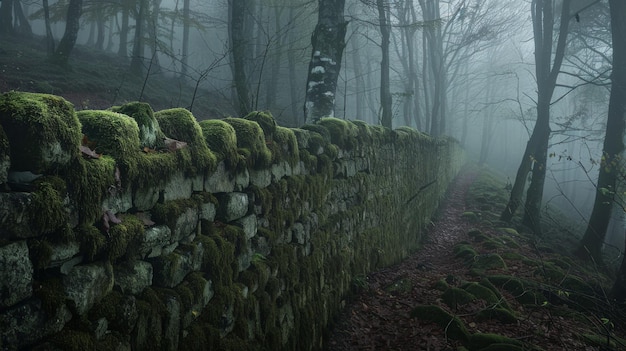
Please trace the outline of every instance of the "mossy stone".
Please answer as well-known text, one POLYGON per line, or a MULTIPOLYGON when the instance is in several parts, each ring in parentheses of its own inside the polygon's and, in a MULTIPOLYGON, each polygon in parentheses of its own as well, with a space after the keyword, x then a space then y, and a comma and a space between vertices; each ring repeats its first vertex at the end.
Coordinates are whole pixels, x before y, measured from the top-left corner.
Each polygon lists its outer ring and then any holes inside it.
POLYGON ((33 194, 32 201, 30 205, 30 211, 32 215, 32 219, 30 224, 31 228, 35 234, 40 235, 53 232, 58 228, 64 225, 68 222, 69 218, 68 212, 65 207, 64 202, 66 195, 66 186, 64 181, 59 178, 45 176, 34 181, 36 189, 33 194))
POLYGON ((485 301, 490 304, 499 304, 501 297, 496 294, 490 289, 476 282, 472 282, 462 285, 462 289, 471 294, 477 298, 485 301))
POLYGON ((126 115, 110 111, 92 110, 83 110, 76 113, 83 126, 83 131, 97 153, 108 155, 114 158, 119 166, 124 175, 131 179, 137 176, 138 172, 138 160, 141 150, 139 136, 139 129, 135 120, 126 115))
POLYGON ((299 150, 297 140, 295 134, 291 129, 283 127, 278 126, 275 130, 274 137, 274 141, 273 145, 276 147, 272 151, 274 158, 274 163, 280 160, 287 161, 290 165, 295 166, 300 159, 299 154, 299 150), (274 150, 276 150, 276 155, 274 155, 274 150))
POLYGON ((460 258, 468 259, 472 259, 478 255, 478 254, 474 248, 469 244, 465 243, 459 243, 454 247, 453 251, 455 255, 455 257, 460 258))
POLYGON ((95 339, 91 333, 89 332, 68 329, 66 328, 57 334, 53 335, 50 340, 53 344, 63 350, 72 351, 95 350, 95 339))
POLYGON ((164 134, 169 137, 181 141, 186 142, 191 153, 192 160, 191 169, 191 174, 197 174, 206 171, 211 171, 215 169, 216 165, 216 157, 209 149, 206 142, 201 128, 196 119, 189 110, 182 108, 173 108, 155 112, 154 116, 157 120, 164 134))
POLYGON ((506 275, 492 275, 487 277, 488 280, 496 286, 498 286, 512 294, 519 303, 526 304, 534 304, 540 300, 536 294, 534 288, 534 283, 515 277, 506 275))
POLYGON ((155 116, 152 108, 148 103, 142 102, 130 102, 120 106, 115 106, 110 108, 111 111, 127 115, 136 121, 139 129, 139 134, 141 142, 141 147, 147 147, 153 149, 160 149, 164 147, 164 135, 155 116))
POLYGON ((414 308, 410 313, 411 317, 426 321, 433 322, 439 325, 446 333, 446 337, 455 340, 465 341, 468 340, 468 333, 466 328, 462 321, 457 317, 445 311, 441 307, 434 305, 421 305, 414 308))
POLYGON ((211 151, 216 155, 218 160, 220 161, 224 160, 228 166, 232 167, 238 164, 239 158, 237 151, 237 138, 235 130, 231 125, 221 120, 204 120, 199 122, 206 143, 211 151))
POLYGON ((466 220, 473 223, 478 222, 480 218, 479 217, 477 213, 471 211, 467 211, 462 213, 461 217, 466 220))
POLYGON ((277 124, 271 112, 267 111, 252 111, 242 118, 256 122, 260 126, 264 133, 266 140, 274 140, 274 136, 277 128, 277 124))
POLYGON ((442 295, 441 297, 444 303, 446 303, 449 307, 456 310, 458 306, 463 305, 476 300, 475 296, 465 290, 454 287, 449 287, 442 295))
POLYGON ((507 265, 506 264, 500 255, 493 253, 485 254, 475 256, 472 264, 472 268, 481 271, 495 269, 506 269, 507 265))
POLYGON ((257 169, 268 167, 271 163, 272 159, 272 155, 266 144, 264 133, 258 123, 248 120, 240 118, 227 118, 223 120, 232 126, 236 132, 237 140, 237 145, 240 151, 239 151, 245 158, 246 163, 251 167, 257 169))
POLYGON ((349 121, 331 117, 319 119, 318 124, 327 129, 330 135, 332 143, 346 150, 351 150, 356 147, 357 143, 358 128, 349 121))
POLYGON ((30 171, 37 174, 49 172, 55 169, 64 167, 71 161, 80 155, 79 148, 82 136, 80 123, 76 116, 73 105, 61 97, 53 95, 11 91, 0 95, 0 122, 6 138, 4 142, 0 141, 0 148, 10 153, 11 169, 15 171, 30 171))

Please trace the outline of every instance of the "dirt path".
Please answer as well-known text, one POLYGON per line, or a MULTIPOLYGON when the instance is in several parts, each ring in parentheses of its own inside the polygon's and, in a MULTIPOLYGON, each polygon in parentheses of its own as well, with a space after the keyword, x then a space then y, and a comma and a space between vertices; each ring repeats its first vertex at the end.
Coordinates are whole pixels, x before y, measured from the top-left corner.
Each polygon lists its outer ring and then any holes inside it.
POLYGON ((427 234, 428 238, 422 248, 400 264, 371 274, 367 277, 366 288, 342 313, 330 337, 329 350, 447 350, 452 344, 448 343, 441 330, 435 326, 427 325, 409 316, 413 307, 422 304, 432 304, 440 295, 440 291, 433 291, 433 284, 442 279, 453 279, 452 275, 465 270, 463 261, 454 258, 453 247, 459 241, 466 240, 471 224, 461 218, 465 208, 465 194, 477 175, 473 172, 462 172, 451 184, 439 213, 439 218, 427 234))

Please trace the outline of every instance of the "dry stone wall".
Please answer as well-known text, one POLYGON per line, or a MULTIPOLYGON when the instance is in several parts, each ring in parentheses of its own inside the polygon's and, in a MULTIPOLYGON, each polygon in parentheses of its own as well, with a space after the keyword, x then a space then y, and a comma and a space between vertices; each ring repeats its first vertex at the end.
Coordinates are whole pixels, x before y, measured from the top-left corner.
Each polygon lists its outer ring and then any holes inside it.
POLYGON ((345 299, 371 270, 397 263, 420 246, 421 234, 463 161, 463 152, 454 140, 435 139, 411 129, 390 129, 331 118, 297 129, 278 127, 269 113, 254 112, 245 117, 197 122, 188 110, 176 109, 155 112, 145 103, 130 103, 103 111, 77 111, 62 98, 50 95, 10 92, 0 95, 0 350, 34 349, 44 350, 313 350, 323 348, 326 330, 345 299))

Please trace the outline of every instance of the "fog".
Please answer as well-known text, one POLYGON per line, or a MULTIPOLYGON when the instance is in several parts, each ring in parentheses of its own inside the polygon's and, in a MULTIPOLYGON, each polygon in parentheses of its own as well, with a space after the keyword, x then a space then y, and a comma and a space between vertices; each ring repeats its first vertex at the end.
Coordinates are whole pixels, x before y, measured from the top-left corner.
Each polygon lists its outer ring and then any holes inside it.
MULTIPOLYGON (((453 136, 465 147, 470 159, 493 168, 512 184, 537 119, 538 86, 531 1, 507 0, 424 0, 366 1, 346 0, 344 18, 348 22, 339 75, 337 79, 333 113, 335 117, 381 124, 384 110, 381 106, 381 8, 390 28, 389 67, 392 127, 409 126, 429 134, 453 136)), ((119 55, 125 45, 124 58, 130 61, 140 3, 148 7, 140 58, 144 75, 151 64, 150 74, 179 77, 190 85, 196 84, 230 103, 231 108, 222 115, 241 115, 235 72, 230 6, 236 3, 243 10, 241 58, 250 110, 270 110, 282 126, 298 127, 305 123, 303 111, 312 50, 311 39, 318 20, 318 1, 245 0, 237 1, 215 0, 144 0, 140 1, 84 2, 76 45, 112 55, 119 55), (129 11, 127 41, 121 44, 125 8, 129 11), (189 30, 188 45, 184 44, 186 26, 189 30), (186 4, 190 15, 185 15, 186 4)), ((574 226, 584 229, 593 207, 608 108, 611 48, 608 5, 602 0, 585 9, 577 8, 569 20, 569 33, 563 61, 550 102, 550 134, 543 201, 570 216, 574 226)), ((41 1, 22 0, 21 4, 35 35, 45 37, 46 33, 41 1)), ((67 2, 50 0, 51 34, 57 43, 64 34, 67 2)), ((610 227, 608 243, 623 247, 623 223, 610 227)), ((555 1, 553 47, 558 39, 560 1, 555 1)))

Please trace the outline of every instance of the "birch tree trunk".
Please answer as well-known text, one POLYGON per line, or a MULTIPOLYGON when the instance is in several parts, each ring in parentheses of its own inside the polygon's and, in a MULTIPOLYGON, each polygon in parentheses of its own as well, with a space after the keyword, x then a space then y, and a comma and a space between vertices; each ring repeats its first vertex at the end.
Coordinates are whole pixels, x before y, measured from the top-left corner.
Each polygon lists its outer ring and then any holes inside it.
POLYGON ((335 116, 335 97, 338 77, 340 72, 343 52, 345 45, 345 36, 348 22, 344 18, 344 12, 345 0, 319 0, 318 21, 312 36, 312 53, 308 72, 304 110, 305 121, 316 121, 325 116, 335 116))

